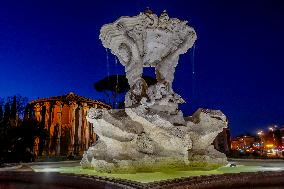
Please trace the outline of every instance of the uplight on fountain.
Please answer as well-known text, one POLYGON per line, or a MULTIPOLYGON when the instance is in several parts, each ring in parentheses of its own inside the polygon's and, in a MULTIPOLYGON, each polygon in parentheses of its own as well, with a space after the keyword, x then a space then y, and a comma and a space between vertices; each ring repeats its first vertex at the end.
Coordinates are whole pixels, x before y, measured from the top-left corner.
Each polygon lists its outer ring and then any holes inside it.
POLYGON ((182 112, 177 105, 185 102, 180 95, 176 94, 172 88, 175 69, 178 63, 179 55, 186 53, 193 45, 197 38, 195 30, 184 21, 174 18, 170 18, 165 11, 159 17, 149 10, 136 16, 131 17, 123 16, 113 23, 104 25, 100 32, 100 38, 104 47, 110 50, 124 67, 130 88, 125 97, 125 109, 115 110, 90 109, 87 118, 94 126, 94 131, 99 137, 98 141, 84 154, 81 164, 83 168, 93 168, 98 171, 107 172, 124 172, 157 171, 168 169, 186 170, 199 168, 212 169, 227 164, 226 156, 214 149, 212 143, 215 138, 227 125, 226 116, 219 110, 198 109, 192 116, 184 117, 182 112), (156 84, 148 86, 142 77, 144 67, 154 67, 157 80, 156 84))

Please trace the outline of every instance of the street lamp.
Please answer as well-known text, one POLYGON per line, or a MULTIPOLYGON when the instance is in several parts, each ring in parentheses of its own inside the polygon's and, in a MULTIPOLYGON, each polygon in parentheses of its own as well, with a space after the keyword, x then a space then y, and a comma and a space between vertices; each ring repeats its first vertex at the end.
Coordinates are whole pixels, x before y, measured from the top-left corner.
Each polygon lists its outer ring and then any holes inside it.
POLYGON ((257 132, 258 137, 259 135, 260 140, 260 144, 259 149, 261 154, 265 153, 263 152, 264 148, 263 150, 264 146, 264 140, 263 135, 264 137, 264 132, 261 130, 257 132))

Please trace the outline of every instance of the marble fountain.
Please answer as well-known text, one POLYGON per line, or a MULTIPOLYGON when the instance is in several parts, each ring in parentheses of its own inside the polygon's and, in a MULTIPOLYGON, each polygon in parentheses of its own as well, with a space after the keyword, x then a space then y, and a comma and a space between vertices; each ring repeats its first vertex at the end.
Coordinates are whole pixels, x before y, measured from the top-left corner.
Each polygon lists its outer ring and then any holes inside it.
POLYGON ((131 17, 125 16, 120 18, 114 22, 103 26, 100 32, 100 38, 104 47, 109 49, 118 58, 120 63, 124 66, 130 89, 125 96, 125 109, 111 110, 97 109, 93 108, 88 111, 87 120, 94 124, 94 131, 99 137, 98 141, 86 151, 81 162, 82 168, 93 168, 98 171, 105 172, 132 172, 155 171, 166 169, 188 170, 194 168, 202 168, 213 169, 227 164, 226 156, 214 149, 212 143, 215 138, 227 125, 227 117, 219 110, 199 109, 191 116, 185 118, 178 105, 185 102, 181 96, 173 91, 172 86, 174 78, 175 69, 178 64, 179 56, 186 53, 193 45, 197 38, 195 30, 188 25, 187 21, 182 21, 176 18, 170 18, 165 11, 159 17, 150 11, 146 11, 136 16, 131 17), (142 79, 143 67, 154 67, 157 83, 150 86, 142 79))

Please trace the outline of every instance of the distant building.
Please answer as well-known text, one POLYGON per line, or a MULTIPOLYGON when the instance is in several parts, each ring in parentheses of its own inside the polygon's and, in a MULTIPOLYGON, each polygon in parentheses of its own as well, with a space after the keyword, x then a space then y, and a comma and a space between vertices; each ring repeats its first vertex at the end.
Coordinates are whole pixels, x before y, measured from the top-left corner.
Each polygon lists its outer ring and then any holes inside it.
POLYGON ((231 150, 234 151, 238 151, 238 153, 243 154, 250 154, 276 158, 274 157, 284 157, 284 126, 280 127, 276 125, 270 125, 267 131, 266 132, 261 130, 257 132, 257 137, 246 135, 242 135, 231 140, 231 150))
POLYGON ((218 134, 213 143, 216 150, 217 150, 223 153, 228 154, 230 151, 231 141, 230 132, 229 128, 224 128, 222 132, 218 134))
POLYGON ((48 136, 46 140, 43 140, 39 138, 34 138, 34 147, 33 151, 36 156, 47 156, 52 157, 59 156, 82 155, 84 151, 88 149, 91 144, 96 141, 96 136, 93 131, 93 128, 91 124, 87 122, 86 118, 87 112, 91 107, 97 108, 101 108, 110 109, 110 106, 102 102, 79 96, 71 92, 67 95, 57 96, 46 98, 38 99, 30 102, 30 106, 32 106, 34 110, 34 116, 36 120, 42 123, 44 127, 48 132, 48 136))
POLYGON ((245 151, 247 152, 251 150, 251 149, 254 145, 257 140, 256 137, 247 135, 242 135, 244 136, 240 136, 232 139, 231 142, 231 150, 237 150, 241 152, 245 152, 245 151))
POLYGON ((284 124, 283 126, 281 126, 280 130, 279 128, 281 135, 281 141, 283 149, 284 147, 284 124))
POLYGON ((232 139, 231 140, 231 150, 239 150, 240 144, 240 142, 238 138, 234 138, 232 139))

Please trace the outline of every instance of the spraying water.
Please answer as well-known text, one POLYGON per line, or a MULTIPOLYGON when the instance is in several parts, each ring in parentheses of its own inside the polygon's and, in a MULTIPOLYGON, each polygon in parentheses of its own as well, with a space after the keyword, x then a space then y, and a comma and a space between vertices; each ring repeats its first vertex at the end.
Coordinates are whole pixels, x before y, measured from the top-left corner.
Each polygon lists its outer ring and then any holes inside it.
POLYGON ((108 49, 106 48, 105 47, 106 55, 107 69, 107 76, 109 77, 110 72, 109 69, 109 60, 108 49))
MULTIPOLYGON (((110 76, 109 63, 109 59, 108 50, 109 49, 105 48, 106 54, 106 63, 107 71, 108 85, 110 85, 109 76, 110 76)), ((108 102, 110 105, 110 98, 108 98, 108 102)))
POLYGON ((118 61, 116 55, 115 57, 115 66, 117 71, 116 76, 116 94, 115 105, 117 109, 118 107, 118 100, 120 100, 116 98, 119 98, 118 93, 118 86, 119 88, 118 83, 118 61))
POLYGON ((192 98, 196 97, 195 96, 195 73, 196 75, 195 68, 195 60, 194 62, 195 56, 195 43, 192 48, 191 65, 192 63, 192 90, 191 88, 192 94, 192 98))
POLYGON ((195 52, 195 45, 194 43, 192 50, 192 75, 194 78, 195 70, 194 60, 195 52))

